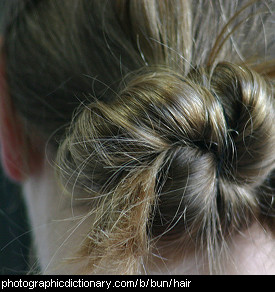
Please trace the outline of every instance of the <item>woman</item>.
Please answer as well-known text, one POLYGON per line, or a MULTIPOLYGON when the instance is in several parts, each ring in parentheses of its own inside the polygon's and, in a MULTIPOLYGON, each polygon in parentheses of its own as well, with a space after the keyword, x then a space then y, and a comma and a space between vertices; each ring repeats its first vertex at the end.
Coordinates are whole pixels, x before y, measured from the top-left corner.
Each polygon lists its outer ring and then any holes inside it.
POLYGON ((8 176, 21 184, 28 209, 38 261, 41 273, 134 274, 172 273, 199 274, 260 274, 275 273, 274 208, 275 130, 274 83, 274 1, 246 1, 130 0, 100 1, 70 0, 62 1, 5 1, 1 58, 1 149, 3 166, 8 176))

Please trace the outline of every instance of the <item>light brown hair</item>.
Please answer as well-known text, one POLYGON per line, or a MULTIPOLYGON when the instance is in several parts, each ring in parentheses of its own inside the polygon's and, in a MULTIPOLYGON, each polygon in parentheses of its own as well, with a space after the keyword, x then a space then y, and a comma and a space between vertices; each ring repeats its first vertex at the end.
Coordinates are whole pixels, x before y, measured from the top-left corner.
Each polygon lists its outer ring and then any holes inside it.
POLYGON ((153 1, 146 0, 94 1, 23 1, 9 6, 9 20, 5 25, 5 40, 3 51, 7 60, 7 73, 12 99, 27 127, 39 128, 46 140, 50 138, 56 150, 57 175, 64 188, 72 195, 89 197, 91 204, 90 216, 96 216, 80 254, 90 257, 85 272, 140 273, 152 258, 153 251, 180 259, 180 253, 199 250, 206 256, 210 271, 217 274, 220 270, 220 256, 226 254, 226 248, 234 234, 248 228, 255 219, 272 227, 274 184, 275 146, 274 69, 274 43, 272 36, 273 1, 195 1, 153 1))

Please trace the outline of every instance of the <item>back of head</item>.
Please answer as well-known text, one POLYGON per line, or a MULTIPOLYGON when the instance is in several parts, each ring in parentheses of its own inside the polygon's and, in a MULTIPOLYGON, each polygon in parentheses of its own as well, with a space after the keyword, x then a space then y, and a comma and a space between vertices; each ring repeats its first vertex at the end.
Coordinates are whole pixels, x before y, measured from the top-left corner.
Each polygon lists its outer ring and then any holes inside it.
POLYGON ((213 1, 211 5, 206 1, 147 1, 143 0, 94 1, 26 1, 21 8, 19 4, 9 7, 12 21, 6 23, 4 51, 7 62, 7 72, 12 98, 27 128, 37 128, 45 139, 51 138, 51 144, 56 154, 57 176, 62 185, 72 196, 90 198, 91 212, 86 216, 96 216, 79 253, 90 259, 85 273, 143 273, 145 267, 154 261, 154 254, 174 259, 175 265, 182 260, 183 254, 199 252, 205 257, 211 272, 217 273, 221 271, 220 263, 234 235, 246 229, 256 220, 272 227, 275 159, 274 46, 272 35, 274 28, 271 24, 273 1, 213 1), (29 67, 39 64, 37 71, 29 67), (31 47, 35 49, 32 54, 27 54, 31 47))

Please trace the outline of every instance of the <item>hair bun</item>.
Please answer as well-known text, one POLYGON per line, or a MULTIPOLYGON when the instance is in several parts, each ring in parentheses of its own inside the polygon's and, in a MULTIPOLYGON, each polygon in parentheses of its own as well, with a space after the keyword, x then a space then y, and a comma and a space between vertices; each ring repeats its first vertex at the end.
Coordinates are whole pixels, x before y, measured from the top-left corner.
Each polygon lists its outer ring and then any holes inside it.
POLYGON ((140 242, 145 242, 143 234, 152 234, 156 237, 166 234, 170 238, 181 240, 193 239, 201 236, 205 245, 214 250, 218 250, 219 240, 236 227, 241 227, 257 208, 257 196, 254 190, 263 182, 274 167, 275 148, 274 111, 274 99, 271 88, 265 80, 250 69, 228 63, 221 63, 212 69, 198 68, 185 77, 166 69, 159 69, 139 74, 130 80, 112 103, 95 102, 84 108, 59 151, 59 163, 68 184, 67 167, 79 170, 72 181, 73 186, 86 190, 91 197, 101 197, 98 212, 97 226, 93 230, 103 230, 105 234, 97 234, 93 247, 108 240, 122 243, 124 254, 127 244, 142 253, 140 242), (148 222, 152 223, 148 230, 148 222))

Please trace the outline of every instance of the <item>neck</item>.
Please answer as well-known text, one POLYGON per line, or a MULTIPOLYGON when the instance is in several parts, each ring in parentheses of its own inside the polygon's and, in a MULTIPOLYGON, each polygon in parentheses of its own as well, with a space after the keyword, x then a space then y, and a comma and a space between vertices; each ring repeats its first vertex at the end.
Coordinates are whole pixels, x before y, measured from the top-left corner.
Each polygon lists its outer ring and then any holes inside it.
POLYGON ((59 192, 55 181, 53 168, 45 161, 44 166, 41 172, 35 176, 28 178, 23 185, 23 192, 24 194, 32 230, 34 245, 40 268, 42 274, 77 274, 84 261, 80 261, 78 264, 72 263, 76 256, 78 250, 84 238, 85 232, 88 233, 89 227, 89 222, 92 218, 86 217, 88 209, 82 205, 77 206, 77 202, 61 191, 59 192))

